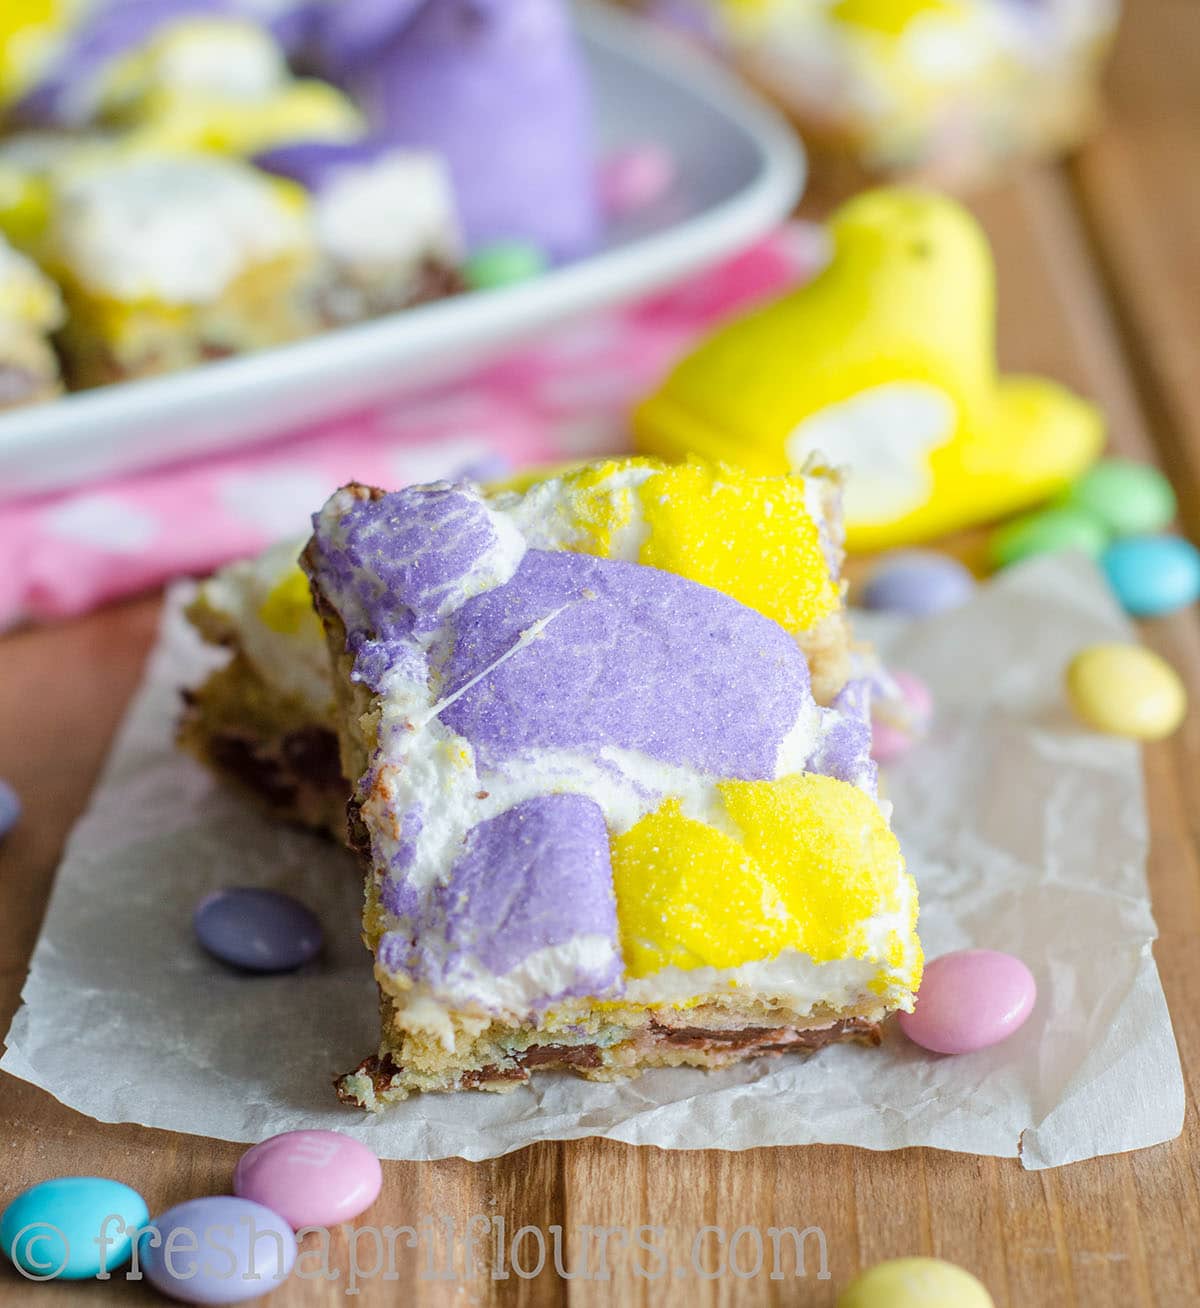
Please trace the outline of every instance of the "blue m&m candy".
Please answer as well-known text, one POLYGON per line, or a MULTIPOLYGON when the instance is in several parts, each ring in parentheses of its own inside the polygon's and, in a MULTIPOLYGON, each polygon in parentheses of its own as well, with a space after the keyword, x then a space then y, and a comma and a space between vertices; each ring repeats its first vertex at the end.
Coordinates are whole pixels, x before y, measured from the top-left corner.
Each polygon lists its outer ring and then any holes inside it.
POLYGON ((16 792, 8 783, 0 778, 0 841, 9 833, 19 820, 22 812, 22 805, 16 792))
POLYGON ((1195 602, 1200 596, 1200 553, 1188 540, 1172 535, 1143 535, 1127 537, 1114 542, 1101 556, 1101 564, 1113 589, 1124 609, 1134 617, 1151 617, 1167 614, 1195 602))
POLYGON ((129 1260, 134 1232, 147 1225, 150 1216, 144 1199, 130 1187, 107 1177, 75 1176, 46 1180, 22 1192, 0 1213, 0 1246, 26 1279, 38 1281, 89 1279, 118 1268, 129 1260))

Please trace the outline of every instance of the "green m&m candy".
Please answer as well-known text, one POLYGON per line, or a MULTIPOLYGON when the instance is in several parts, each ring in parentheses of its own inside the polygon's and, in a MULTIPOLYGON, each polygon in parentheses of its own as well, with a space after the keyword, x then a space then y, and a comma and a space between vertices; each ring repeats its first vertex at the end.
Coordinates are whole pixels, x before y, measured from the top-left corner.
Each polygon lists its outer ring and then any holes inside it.
POLYGON ((1122 537, 1160 532, 1172 521, 1176 511, 1176 498, 1168 479, 1157 468, 1130 460, 1113 458, 1100 461, 1073 485, 1060 500, 1061 505, 1088 512, 1101 521, 1112 535, 1122 537))
POLYGON ((1102 521, 1085 510, 1067 506, 1056 506, 1037 511, 1015 519, 996 530, 990 539, 989 550, 992 563, 998 567, 1005 567, 1036 555, 1071 550, 1082 552, 1097 559, 1109 544, 1109 533, 1102 521))
POLYGON ((547 259, 538 248, 530 243, 518 241, 500 241, 478 248, 467 259, 462 268, 462 274, 468 286, 476 290, 495 289, 534 279, 547 269, 547 259))

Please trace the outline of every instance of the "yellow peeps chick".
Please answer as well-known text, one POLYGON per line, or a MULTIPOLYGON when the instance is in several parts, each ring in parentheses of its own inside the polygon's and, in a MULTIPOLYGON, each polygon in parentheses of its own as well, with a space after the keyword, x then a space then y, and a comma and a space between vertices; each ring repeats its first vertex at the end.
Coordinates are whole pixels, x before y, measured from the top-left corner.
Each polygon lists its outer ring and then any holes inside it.
POLYGON ((1051 381, 1025 376, 997 377, 994 340, 995 298, 993 259, 983 231, 963 207, 947 196, 896 186, 867 192, 845 204, 831 222, 832 256, 827 268, 799 290, 720 329, 678 365, 659 390, 636 409, 633 422, 640 450, 674 459, 691 452, 770 474, 802 469, 815 456, 846 470, 846 541, 852 549, 887 548, 991 519, 1043 500, 1077 477, 1098 454, 1104 434, 1098 410, 1051 381))

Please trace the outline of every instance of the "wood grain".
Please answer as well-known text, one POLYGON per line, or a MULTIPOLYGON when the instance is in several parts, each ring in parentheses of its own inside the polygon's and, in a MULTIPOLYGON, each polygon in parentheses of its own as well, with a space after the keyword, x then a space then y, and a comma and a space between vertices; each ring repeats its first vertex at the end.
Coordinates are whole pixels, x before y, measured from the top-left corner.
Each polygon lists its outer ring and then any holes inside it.
MULTIPOLYGON (((831 1277, 821 1281, 811 1240, 805 1277, 722 1279, 674 1276, 653 1283, 634 1274, 634 1259, 654 1271, 653 1258, 608 1236, 612 1279, 563 1279, 550 1267, 534 1279, 493 1279, 487 1240, 471 1277, 460 1246, 454 1280, 432 1279, 420 1259, 401 1251, 398 1280, 362 1285, 361 1304, 601 1305, 829 1305, 858 1267, 901 1253, 937 1253, 981 1275, 1000 1307, 1167 1308, 1200 1303, 1197 1077, 1200 1072, 1200 839, 1200 722, 1194 714, 1175 738, 1145 754, 1153 836, 1150 875, 1161 936, 1156 949, 1189 1086, 1187 1121, 1181 1140, 1150 1150, 1033 1175, 1012 1162, 915 1149, 887 1154, 828 1147, 679 1154, 596 1141, 544 1145, 486 1164, 387 1164, 377 1222, 416 1225, 429 1216, 503 1218, 510 1238, 521 1226, 563 1227, 566 1271, 576 1271, 583 1228, 665 1227, 672 1270, 688 1261, 692 1238, 704 1225, 822 1228, 831 1277)), ((1096 398, 1110 415, 1115 449, 1163 461, 1180 489, 1182 523, 1194 537, 1200 530, 1200 246, 1200 7, 1185 0, 1142 0, 1119 42, 1107 128, 1070 168, 1036 168, 974 203, 995 244, 1000 270, 1001 353, 1006 366, 1052 373, 1096 398)), ((147 598, 68 625, 17 634, 0 643, 0 774, 12 779, 28 803, 27 817, 0 850, 0 1022, 12 1015, 65 834, 87 796, 152 636, 157 603, 147 598)), ((100 1126, 6 1077, 0 1083, 0 1127, 4 1156, 0 1203, 38 1178, 94 1170, 137 1184, 156 1210, 186 1196, 226 1190, 238 1147, 136 1128, 100 1126)), ((1146 639, 1183 671, 1194 700, 1200 700, 1200 623, 1191 612, 1147 626, 1146 639)), ((331 1306, 345 1298, 348 1249, 340 1233, 332 1243, 338 1282, 291 1282, 272 1303, 331 1306)), ((8 1269, 0 1275, 0 1302, 99 1302, 110 1287, 27 1286, 8 1269)), ((131 1303, 148 1291, 122 1286, 131 1303)))

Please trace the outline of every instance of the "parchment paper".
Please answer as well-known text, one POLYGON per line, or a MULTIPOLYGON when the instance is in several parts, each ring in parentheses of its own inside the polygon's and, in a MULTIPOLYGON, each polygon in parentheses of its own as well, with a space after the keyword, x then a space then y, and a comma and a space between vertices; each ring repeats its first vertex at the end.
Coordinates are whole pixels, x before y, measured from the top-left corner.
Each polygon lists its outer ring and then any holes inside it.
POLYGON ((183 624, 178 591, 170 598, 158 647, 91 804, 69 841, 1 1066, 91 1117, 245 1141, 301 1126, 346 1129, 389 1158, 492 1157, 536 1141, 596 1135, 669 1148, 727 1148, 829 1142, 884 1149, 918 1145, 1020 1158, 1033 1169, 1159 1143, 1181 1132, 1185 1095, 1173 1033, 1151 950, 1154 931, 1145 878, 1147 832, 1138 749, 1128 742, 1086 732, 1071 721, 1061 693, 1064 663, 1083 644, 1130 636, 1103 583, 1086 559, 1059 556, 1010 571, 951 616, 910 622, 873 620, 869 628, 895 666, 913 669, 934 687, 939 712, 931 736, 886 777, 898 831, 922 895, 921 932, 929 957, 963 946, 989 946, 1022 956, 1038 978, 1039 1002, 1022 1032, 995 1049, 950 1059, 927 1054, 891 1030, 881 1050, 836 1045, 807 1060, 787 1056, 717 1073, 665 1069, 622 1084, 591 1084, 565 1074, 542 1074, 510 1094, 420 1095, 374 1118, 336 1103, 330 1081, 376 1046, 376 1002, 368 958, 357 937, 359 880, 347 854, 259 817, 171 747, 179 685, 198 680, 211 659, 183 624), (320 913, 330 942, 322 959, 296 975, 261 978, 235 975, 199 950, 190 917, 200 896, 227 883, 272 886, 294 893, 320 913))

